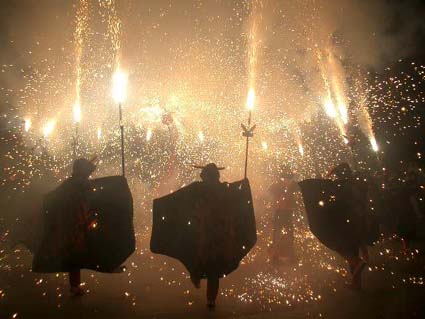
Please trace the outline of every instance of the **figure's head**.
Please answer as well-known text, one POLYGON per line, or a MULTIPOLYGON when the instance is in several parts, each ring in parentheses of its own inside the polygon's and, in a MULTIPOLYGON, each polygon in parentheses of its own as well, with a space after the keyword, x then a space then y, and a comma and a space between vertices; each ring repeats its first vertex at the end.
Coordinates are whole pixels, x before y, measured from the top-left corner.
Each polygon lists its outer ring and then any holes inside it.
POLYGON ((220 178, 220 170, 225 169, 221 167, 219 167, 214 163, 210 163, 203 167, 201 171, 200 176, 203 182, 210 183, 214 183, 219 182, 220 178))
POLYGON ((88 160, 84 158, 80 158, 80 159, 75 160, 73 164, 72 175, 73 177, 86 179, 95 171, 96 167, 96 166, 93 162, 88 160))
POLYGON ((339 179, 349 179, 353 177, 353 173, 348 163, 344 162, 334 168, 331 172, 331 174, 333 174, 339 179))

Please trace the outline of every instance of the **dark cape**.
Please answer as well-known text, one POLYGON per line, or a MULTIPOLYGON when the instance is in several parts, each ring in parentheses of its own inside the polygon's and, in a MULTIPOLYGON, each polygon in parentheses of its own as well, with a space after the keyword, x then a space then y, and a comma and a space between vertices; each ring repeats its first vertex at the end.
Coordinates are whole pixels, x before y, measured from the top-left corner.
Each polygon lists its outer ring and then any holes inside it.
POLYGON ((33 260, 33 271, 45 273, 58 272, 66 272, 77 269, 90 269, 102 272, 113 272, 135 251, 135 240, 133 224, 133 202, 131 193, 125 178, 120 176, 114 176, 90 180, 79 180, 72 177, 66 180, 57 188, 45 196, 43 206, 43 235, 33 260))
POLYGON ((240 262, 256 243, 256 226, 249 180, 245 179, 234 183, 219 183, 215 185, 206 184, 201 182, 195 182, 171 194, 154 200, 153 205, 153 225, 150 246, 152 252, 175 258, 182 262, 191 275, 201 278, 228 275, 238 267, 240 262))
POLYGON ((376 218, 373 217, 373 213, 368 210, 367 183, 354 180, 337 181, 318 179, 309 179, 299 183, 303 197, 305 207, 311 232, 327 247, 337 252, 343 256, 348 256, 357 255, 360 247, 366 245, 371 245, 378 239, 379 233, 376 218))

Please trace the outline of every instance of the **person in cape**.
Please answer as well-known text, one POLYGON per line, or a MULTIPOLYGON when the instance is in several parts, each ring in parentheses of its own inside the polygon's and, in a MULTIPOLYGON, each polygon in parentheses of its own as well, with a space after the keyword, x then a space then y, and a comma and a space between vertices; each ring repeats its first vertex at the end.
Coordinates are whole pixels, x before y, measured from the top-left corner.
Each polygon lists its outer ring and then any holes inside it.
POLYGON ((256 243, 256 228, 250 187, 247 179, 230 184, 220 182, 220 168, 215 163, 211 163, 201 168, 201 182, 195 182, 169 195, 154 200, 153 211, 153 225, 151 243, 151 249, 154 253, 158 253, 173 257, 181 261, 189 271, 191 280, 196 288, 200 288, 201 279, 207 279, 207 306, 211 308, 215 307, 220 278, 229 274, 237 268, 241 260, 256 243))
MULTIPOLYGON (((90 187, 89 178, 91 174, 95 171, 96 166, 92 161, 82 158, 76 160, 73 164, 72 171, 72 175, 61 184, 59 188, 61 193, 67 194, 68 198, 66 202, 61 203, 62 208, 60 212, 51 212, 57 216, 50 216, 45 218, 44 227, 44 231, 49 237, 49 242, 55 244, 45 245, 41 248, 43 252, 35 256, 33 263, 33 267, 36 271, 43 267, 38 265, 49 263, 52 268, 58 268, 66 271, 69 275, 70 290, 73 295, 82 295, 84 292, 81 286, 81 279, 80 262, 88 253, 86 242, 86 233, 85 229, 90 226, 90 212, 88 209, 87 199, 90 187)), ((49 214, 49 207, 44 207, 47 217, 49 214)))
POLYGON ((352 278, 348 286, 356 290, 360 290, 362 286, 362 273, 368 260, 368 246, 372 245, 379 237, 378 225, 373 215, 369 212, 368 185, 363 179, 357 179, 348 164, 344 162, 338 165, 329 172, 328 177, 335 176, 335 180, 327 179, 308 179, 299 183, 303 197, 310 230, 326 247, 335 251, 347 261, 352 278))
POLYGON ((81 269, 91 269, 97 271, 109 273, 122 272, 121 265, 135 249, 135 243, 133 223, 133 211, 132 196, 124 176, 112 176, 95 179, 89 179, 90 175, 95 171, 96 167, 92 160, 81 158, 74 161, 72 169, 72 175, 64 181, 55 189, 44 196, 42 212, 42 235, 34 255, 32 267, 33 272, 48 273, 67 272, 69 275, 70 293, 77 296, 84 294, 81 284, 81 269))
POLYGON ((345 182, 346 186, 343 195, 343 200, 347 201, 348 211, 348 221, 352 226, 354 240, 347 240, 347 245, 337 251, 346 259, 352 276, 352 280, 349 286, 354 289, 360 290, 362 286, 362 272, 369 259, 368 247, 371 243, 369 239, 369 234, 371 226, 367 216, 367 207, 368 197, 367 184, 365 184, 366 190, 362 189, 361 184, 355 182, 355 176, 348 163, 343 162, 335 167, 329 172, 328 176, 335 175, 337 182, 345 182))
POLYGON ((206 196, 202 204, 203 208, 198 216, 200 223, 199 239, 197 247, 198 260, 194 270, 191 274, 191 280, 196 288, 200 288, 200 280, 205 275, 207 279, 207 302, 209 307, 214 307, 219 288, 219 281, 222 276, 220 269, 218 265, 225 257, 222 250, 222 246, 230 234, 226 234, 229 230, 227 217, 219 207, 219 203, 223 198, 226 185, 220 182, 220 175, 219 170, 224 168, 218 168, 213 162, 202 168, 200 176, 202 181, 208 189, 206 196))
POLYGON ((271 262, 275 264, 279 264, 281 260, 288 262, 295 262, 294 241, 293 212, 295 204, 295 193, 297 190, 297 184, 294 179, 294 174, 289 169, 283 168, 278 181, 269 187, 269 192, 272 211, 273 209, 273 222, 272 245, 270 250, 271 262))

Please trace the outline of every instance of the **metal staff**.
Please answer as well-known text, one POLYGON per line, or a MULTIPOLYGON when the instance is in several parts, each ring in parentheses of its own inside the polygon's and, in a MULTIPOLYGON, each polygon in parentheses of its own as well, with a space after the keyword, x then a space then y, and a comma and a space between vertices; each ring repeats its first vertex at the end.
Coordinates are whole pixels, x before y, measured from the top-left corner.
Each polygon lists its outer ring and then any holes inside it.
POLYGON ((77 159, 78 155, 78 150, 79 136, 78 123, 79 122, 75 123, 75 133, 73 147, 74 158, 77 159))
POLYGON ((74 112, 75 132, 73 147, 73 151, 74 159, 77 159, 78 154, 79 134, 79 124, 81 120, 81 108, 79 102, 77 101, 75 105, 73 110, 74 112))
POLYGON ((125 163, 124 144, 124 127, 122 119, 122 105, 123 104, 119 103, 119 121, 120 125, 121 141, 121 162, 122 172, 122 176, 125 176, 125 163))
POLYGON ((127 75, 118 69, 115 73, 113 77, 114 90, 113 94, 116 102, 118 103, 119 109, 119 121, 121 137, 121 158, 122 176, 125 176, 125 165, 124 142, 124 126, 122 116, 122 104, 125 99, 126 95, 127 75))
POLYGON ((251 89, 248 94, 247 101, 247 106, 249 110, 249 114, 248 117, 247 126, 245 126, 242 122, 241 126, 243 131, 242 136, 246 137, 246 148, 245 161, 244 178, 247 178, 248 159, 249 149, 249 138, 253 137, 253 132, 256 126, 256 125, 251 126, 251 115, 252 111, 251 111, 254 105, 254 100, 255 98, 254 91, 251 89))

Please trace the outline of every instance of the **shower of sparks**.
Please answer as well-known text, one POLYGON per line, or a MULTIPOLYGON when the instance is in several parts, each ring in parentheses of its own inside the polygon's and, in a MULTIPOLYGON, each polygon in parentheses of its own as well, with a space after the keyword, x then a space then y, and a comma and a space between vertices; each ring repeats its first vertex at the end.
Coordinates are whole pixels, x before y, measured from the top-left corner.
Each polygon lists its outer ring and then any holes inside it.
MULTIPOLYGON (((252 88, 255 87, 256 75, 257 75, 258 59, 260 42, 259 35, 259 31, 260 25, 262 21, 262 7, 263 3, 259 0, 255 0, 250 2, 249 28, 248 39, 248 72, 249 77, 248 80, 248 84, 250 89, 250 93, 254 98, 254 92, 251 93, 252 88)), ((252 99, 252 103, 254 102, 252 99)))
MULTIPOLYGON (((193 24, 195 37, 175 35, 173 27, 164 22, 173 14, 174 4, 160 9, 149 8, 149 19, 142 19, 130 9, 121 15, 115 0, 100 0, 96 3, 80 0, 76 8, 74 41, 42 52, 39 58, 34 57, 30 68, 22 69, 24 88, 17 93, 16 106, 18 122, 13 122, 13 112, 8 118, 12 133, 19 136, 24 121, 25 136, 20 140, 9 139, 14 149, 7 151, 2 186, 17 192, 37 187, 39 178, 53 179, 58 182, 67 176, 72 158, 72 140, 74 124, 81 121, 81 104, 84 120, 79 125, 79 153, 87 158, 96 153, 101 161, 96 172, 97 176, 115 175, 119 166, 116 109, 106 106, 126 101, 126 156, 128 160, 128 181, 133 192, 138 250, 131 261, 129 281, 148 268, 157 274, 157 282, 180 288, 187 280, 187 274, 165 273, 167 268, 148 253, 152 197, 161 186, 166 194, 198 178, 199 171, 191 169, 193 163, 205 164, 211 161, 228 168, 223 173, 223 180, 237 180, 243 175, 244 148, 236 129, 245 115, 261 102, 261 112, 256 112, 256 122, 261 123, 257 134, 261 142, 250 147, 250 180, 252 185, 259 237, 258 244, 242 263, 240 271, 250 270, 242 282, 223 292, 223 296, 245 303, 258 303, 264 307, 272 305, 291 305, 323 301, 323 291, 334 291, 337 280, 347 276, 342 260, 326 249, 311 234, 304 218, 302 200, 298 199, 294 214, 298 263, 279 273, 265 268, 271 237, 273 216, 266 204, 267 190, 284 164, 296 172, 301 180, 323 174, 338 163, 352 160, 350 128, 359 128, 367 141, 357 146, 368 150, 353 161, 372 173, 377 155, 369 156, 370 148, 380 154, 388 148, 393 138, 404 135, 410 130, 423 130, 423 118, 412 112, 425 104, 424 86, 425 66, 412 63, 406 71, 387 69, 380 76, 346 67, 330 44, 308 44, 304 31, 292 28, 283 8, 274 11, 271 17, 263 15, 268 2, 257 0, 233 7, 228 15, 208 13, 208 18, 201 22, 197 17, 193 24), (305 70, 293 65, 300 55, 313 65, 305 70), (284 49, 274 46, 273 37, 291 39, 284 49), (282 27, 272 28, 266 19, 282 21, 282 27), (291 47, 303 49, 291 56, 291 47), (130 72, 130 84, 121 66, 130 72), (316 275, 325 279, 318 283, 316 275), (74 117, 69 113, 72 104, 74 117), (313 80, 306 86, 310 75, 313 80)), ((406 256, 383 248, 392 240, 382 240, 374 248, 385 262, 406 263, 414 261, 419 251, 406 256)), ((0 269, 23 269, 23 262, 15 258, 25 254, 21 249, 8 254, 0 250, 0 269)), ((369 272, 406 276, 405 282, 395 284, 423 285, 423 278, 415 275, 391 274, 392 270, 379 264, 371 266, 369 272)), ((136 302, 129 284, 124 286, 126 299, 136 302)), ((65 277, 58 275, 51 281, 64 288, 65 277)), ((34 285, 43 290, 47 282, 35 277, 34 285)), ((97 273, 87 281, 93 286, 98 284, 97 273)), ((208 11, 206 5, 197 2, 195 10, 208 11)), ((8 73, 11 66, 2 65, 1 72, 8 73)), ((0 300, 8 293, 0 286, 0 300)), ((137 7, 143 1, 128 1, 137 7)), ((314 32, 321 28, 306 26, 314 32)), ((9 229, 0 238, 9 236, 9 229)), ((230 6, 225 0, 221 5, 230 6)))
MULTIPOLYGON (((74 34, 75 52, 76 79, 75 90, 76 94, 75 103, 79 107, 81 100, 81 91, 82 69, 82 65, 81 61, 83 52, 83 47, 84 37, 87 33, 88 19, 88 13, 89 9, 88 0, 80 0, 78 6, 76 17, 76 26, 74 34)), ((76 123, 80 121, 75 119, 76 123)))

